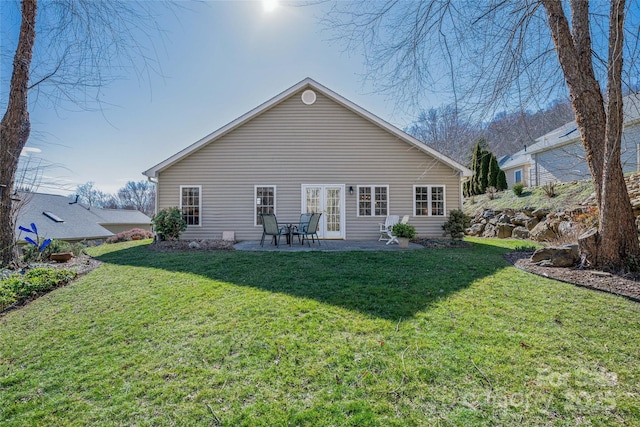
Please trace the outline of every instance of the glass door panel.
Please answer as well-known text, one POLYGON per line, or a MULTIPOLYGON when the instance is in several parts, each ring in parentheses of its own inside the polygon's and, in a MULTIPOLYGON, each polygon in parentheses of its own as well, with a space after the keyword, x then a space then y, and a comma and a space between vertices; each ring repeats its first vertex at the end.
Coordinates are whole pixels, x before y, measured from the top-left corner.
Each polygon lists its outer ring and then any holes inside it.
POLYGON ((331 185, 324 184, 320 185, 303 185, 303 213, 322 212, 318 233, 320 237, 337 239, 344 238, 344 217, 343 213, 344 197, 344 185, 331 185))

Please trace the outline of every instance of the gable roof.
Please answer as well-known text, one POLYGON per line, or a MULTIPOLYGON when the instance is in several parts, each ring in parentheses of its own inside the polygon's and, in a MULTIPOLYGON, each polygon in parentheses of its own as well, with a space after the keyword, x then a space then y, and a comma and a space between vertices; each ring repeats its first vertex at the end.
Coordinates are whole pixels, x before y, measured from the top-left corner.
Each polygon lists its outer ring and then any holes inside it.
POLYGON ((310 78, 305 79, 231 122, 187 147, 164 161, 143 172, 148 178, 157 177, 158 173, 191 154, 200 148, 214 141, 237 128, 280 103, 294 94, 305 88, 311 88, 370 122, 380 127, 405 142, 434 157, 459 172, 464 176, 469 176, 473 174, 471 170, 442 154, 420 141, 387 122, 322 85, 310 78))
POLYGON ((112 236, 112 232, 103 227, 103 225, 114 224, 130 224, 134 226, 144 224, 150 224, 151 220, 148 216, 139 211, 92 208, 73 202, 66 196, 38 193, 22 193, 18 196, 24 201, 24 205, 18 212, 16 226, 16 235, 23 241, 25 236, 24 232, 19 231, 18 227, 22 225, 28 228, 31 223, 35 223, 40 237, 53 238, 65 240, 100 239, 112 236))

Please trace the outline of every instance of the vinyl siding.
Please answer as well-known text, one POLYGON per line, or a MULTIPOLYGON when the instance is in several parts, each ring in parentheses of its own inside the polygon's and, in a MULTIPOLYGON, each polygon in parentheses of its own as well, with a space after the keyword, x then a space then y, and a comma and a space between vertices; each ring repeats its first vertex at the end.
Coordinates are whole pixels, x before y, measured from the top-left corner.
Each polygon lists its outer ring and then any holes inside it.
MULTIPOLYGON (((574 180, 587 179, 591 177, 586 159, 585 151, 579 139, 571 143, 549 150, 534 154, 533 158, 534 174, 536 174, 534 184, 543 185, 549 182, 568 182, 574 180)), ((640 144, 640 123, 636 123, 630 126, 625 127, 622 138, 621 147, 621 160, 624 174, 638 170, 638 144, 640 144)))
POLYGON ((181 237, 186 238, 220 239, 223 231, 235 231, 237 240, 259 239, 263 228, 254 225, 254 189, 256 185, 271 185, 276 187, 276 214, 281 222, 296 221, 300 214, 302 203, 301 184, 339 184, 345 186, 345 239, 362 240, 377 238, 378 223, 384 221, 384 217, 357 217, 357 185, 389 185, 389 214, 412 214, 410 223, 416 226, 419 235, 441 236, 444 217, 415 217, 412 213, 414 184, 446 186, 446 210, 461 209, 460 174, 449 166, 392 135, 385 130, 319 93, 314 104, 305 106, 300 99, 302 90, 160 172, 158 176, 158 209, 179 205, 180 185, 202 185, 202 217, 200 226, 190 227, 181 237), (354 187, 354 195, 349 194, 349 186, 354 187))
POLYGON ((511 168, 507 168, 503 169, 506 175, 508 188, 512 188, 515 183, 515 171, 520 170, 522 171, 522 183, 526 186, 530 185, 530 164, 525 164, 523 165, 511 168))

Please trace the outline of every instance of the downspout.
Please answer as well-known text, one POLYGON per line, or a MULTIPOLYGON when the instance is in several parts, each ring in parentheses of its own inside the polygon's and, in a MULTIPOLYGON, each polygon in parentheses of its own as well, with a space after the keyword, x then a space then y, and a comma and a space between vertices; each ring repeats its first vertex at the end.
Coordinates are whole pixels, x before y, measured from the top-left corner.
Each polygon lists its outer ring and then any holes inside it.
POLYGON ((158 188, 159 190, 159 183, 156 177, 155 181, 154 178, 149 176, 148 177, 148 181, 154 184, 156 193, 154 210, 156 214, 158 211, 158 207, 159 193, 158 188))

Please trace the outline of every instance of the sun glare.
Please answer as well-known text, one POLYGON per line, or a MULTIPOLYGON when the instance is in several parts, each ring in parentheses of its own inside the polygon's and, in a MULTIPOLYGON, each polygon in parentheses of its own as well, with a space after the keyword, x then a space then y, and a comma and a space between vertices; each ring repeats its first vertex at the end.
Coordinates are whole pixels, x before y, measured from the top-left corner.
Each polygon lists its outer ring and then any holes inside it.
POLYGON ((268 13, 273 11, 277 8, 279 4, 278 0, 262 0, 263 6, 264 11, 268 13))

